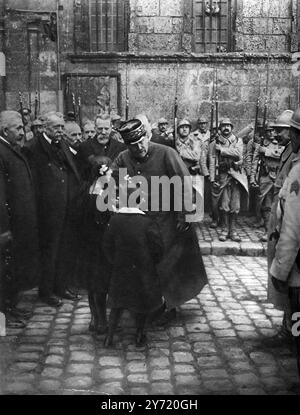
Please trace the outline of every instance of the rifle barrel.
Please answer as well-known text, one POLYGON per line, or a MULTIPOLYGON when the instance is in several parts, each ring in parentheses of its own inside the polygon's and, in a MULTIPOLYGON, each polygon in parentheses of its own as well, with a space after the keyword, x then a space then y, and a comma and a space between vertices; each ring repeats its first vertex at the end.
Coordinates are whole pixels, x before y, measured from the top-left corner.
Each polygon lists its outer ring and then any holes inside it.
POLYGON ((19 99, 21 115, 23 127, 24 132, 24 136, 25 142, 27 138, 26 136, 25 121, 23 109, 23 101, 22 94, 19 90, 19 99))

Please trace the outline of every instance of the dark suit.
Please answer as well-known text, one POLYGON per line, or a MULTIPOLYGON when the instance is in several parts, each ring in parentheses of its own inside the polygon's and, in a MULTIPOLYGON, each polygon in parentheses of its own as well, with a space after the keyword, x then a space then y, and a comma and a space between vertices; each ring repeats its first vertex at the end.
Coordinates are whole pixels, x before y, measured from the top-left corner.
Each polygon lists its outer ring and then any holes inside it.
MULTIPOLYGON (((12 235, 12 240, 6 253, 6 264, 2 264, 3 276, 2 284, 4 292, 5 299, 12 300, 20 290, 32 288, 37 284, 38 276, 39 255, 38 240, 37 213, 36 209, 33 180, 28 163, 22 154, 19 147, 15 148, 0 139, 0 233, 10 231, 12 235)), ((2 303, 2 309, 5 309, 2 303)))
POLYGON ((77 157, 81 167, 81 171, 84 178, 88 179, 90 167, 90 163, 88 159, 91 155, 98 156, 104 156, 109 157, 112 161, 118 156, 120 152, 124 151, 126 149, 126 145, 114 139, 111 134, 109 144, 103 145, 98 142, 96 137, 90 139, 81 144, 78 150, 77 157))
POLYGON ((80 185, 81 179, 68 146, 65 142, 61 140, 61 147, 58 154, 54 146, 48 143, 43 135, 39 135, 26 150, 34 176, 37 199, 40 246, 41 251, 42 269, 40 285, 40 294, 45 297, 55 293, 62 294, 71 282, 76 264, 77 246, 77 239, 75 215, 73 207, 73 200, 77 193, 80 185))

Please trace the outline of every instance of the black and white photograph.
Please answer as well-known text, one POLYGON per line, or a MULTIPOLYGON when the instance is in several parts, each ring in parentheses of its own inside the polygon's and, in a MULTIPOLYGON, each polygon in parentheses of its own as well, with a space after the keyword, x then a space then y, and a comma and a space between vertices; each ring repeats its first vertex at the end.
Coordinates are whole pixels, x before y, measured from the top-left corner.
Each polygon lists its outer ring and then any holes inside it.
POLYGON ((97 397, 98 410, 118 410, 125 414, 142 410, 200 410, 199 395, 300 395, 300 0, 0 0, 0 395, 74 395, 97 397))

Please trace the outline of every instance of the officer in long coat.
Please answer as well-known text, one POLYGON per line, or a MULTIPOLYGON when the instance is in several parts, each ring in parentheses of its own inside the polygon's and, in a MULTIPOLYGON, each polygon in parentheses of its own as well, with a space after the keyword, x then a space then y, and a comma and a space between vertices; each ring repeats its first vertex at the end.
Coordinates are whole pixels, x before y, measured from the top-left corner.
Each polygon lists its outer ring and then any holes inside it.
POLYGON ((240 206, 241 192, 244 190, 248 196, 248 187, 247 178, 243 168, 243 142, 232 133, 233 125, 229 118, 225 118, 220 123, 220 128, 221 134, 217 136, 215 141, 212 142, 209 148, 209 158, 210 180, 212 184, 212 197, 213 205, 219 207, 220 213, 223 217, 223 225, 219 241, 225 241, 228 237, 237 242, 241 240, 236 231, 236 218, 240 210, 240 206))
POLYGON ((0 115, 0 234, 11 232, 12 240, 4 256, 5 262, 2 266, 2 289, 0 295, 4 298, 0 310, 7 314, 7 320, 8 324, 12 323, 16 326, 22 326, 22 322, 14 319, 16 312, 15 308, 19 291, 30 289, 37 285, 38 280, 39 262, 38 230, 33 178, 28 164, 17 142, 22 140, 24 136, 22 119, 20 113, 13 111, 2 111, 0 115))
MULTIPOLYGON (((279 235, 278 231, 277 210, 279 192, 292 167, 292 162, 295 157, 290 140, 290 121, 294 111, 286 110, 276 119, 274 126, 279 143, 285 147, 281 157, 277 176, 274 185, 274 197, 268 227, 268 243, 267 247, 268 267, 269 271, 275 255, 275 250, 279 235)), ((278 309, 284 311, 284 315, 281 329, 275 337, 285 337, 290 335, 290 305, 287 295, 279 292, 273 286, 269 272, 268 285, 268 300, 278 309)))
MULTIPOLYGON (((113 170, 120 173, 124 168, 129 176, 146 180, 148 188, 147 199, 149 214, 155 220, 162 235, 165 255, 158 265, 158 273, 163 295, 170 310, 198 295, 207 282, 207 278, 193 224, 186 223, 185 209, 181 206, 181 211, 175 211, 174 207, 178 196, 177 191, 170 192, 170 206, 164 207, 161 187, 157 195, 153 187, 154 185, 151 179, 155 177, 159 179, 163 177, 171 178, 178 177, 181 184, 187 182, 183 189, 183 198, 182 203, 187 199, 191 200, 192 187, 189 173, 185 165, 175 150, 169 147, 150 142, 144 126, 139 120, 130 120, 120 128, 120 132, 128 149, 117 157, 112 166, 113 170), (157 210, 150 208, 154 199, 159 201, 157 210)), ((174 317, 174 310, 170 315, 174 317)))
MULTIPOLYGON (((291 144, 295 156, 292 162, 292 167, 279 193, 277 208, 277 215, 279 238, 276 247, 275 255, 270 270, 271 280, 276 290, 288 296, 291 310, 291 326, 293 323, 293 313, 300 313, 300 256, 299 252, 300 242, 300 109, 297 109, 293 115, 290 122, 291 129, 290 130, 291 144)), ((297 355, 298 372, 300 377, 300 342, 299 329, 293 333, 296 345, 297 355)), ((299 320, 298 316, 294 321, 299 320)))
POLYGON ((51 112, 45 115, 45 132, 32 141, 32 145, 25 149, 33 171, 37 201, 39 233, 42 268, 39 290, 41 299, 51 306, 59 306, 62 302, 60 298, 73 299, 78 297, 70 290, 73 280, 78 246, 77 241, 79 237, 76 228, 76 222, 73 201, 79 189, 81 178, 74 162, 72 154, 68 146, 63 140, 65 124, 61 113, 51 112))

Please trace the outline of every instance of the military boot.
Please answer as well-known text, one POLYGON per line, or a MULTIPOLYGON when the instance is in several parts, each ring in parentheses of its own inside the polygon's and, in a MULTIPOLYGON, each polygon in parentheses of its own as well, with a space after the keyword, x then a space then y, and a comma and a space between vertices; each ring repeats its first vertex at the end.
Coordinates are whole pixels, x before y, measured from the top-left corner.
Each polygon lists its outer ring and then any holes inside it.
POLYGON ((222 216, 223 222, 220 237, 219 235, 219 240, 224 242, 228 239, 229 235, 229 216, 227 212, 222 212, 222 216))
POLYGON ((237 242, 241 242, 241 239, 237 233, 236 228, 236 214, 230 214, 229 217, 229 238, 233 241, 237 242))

